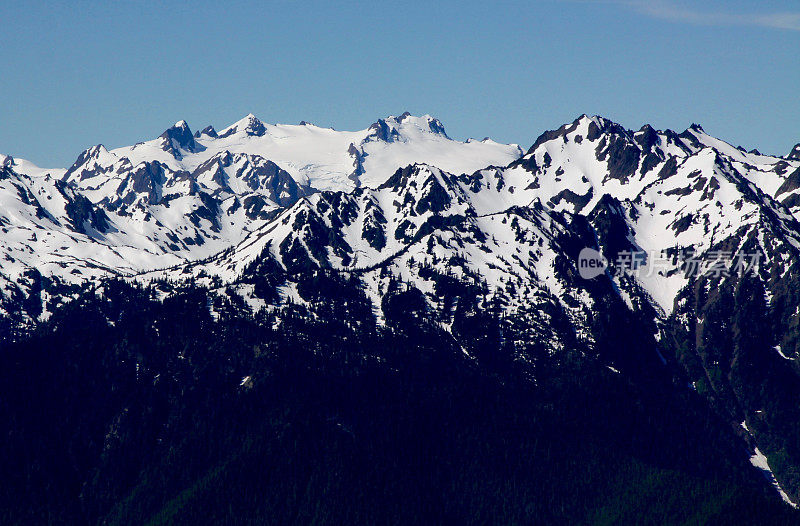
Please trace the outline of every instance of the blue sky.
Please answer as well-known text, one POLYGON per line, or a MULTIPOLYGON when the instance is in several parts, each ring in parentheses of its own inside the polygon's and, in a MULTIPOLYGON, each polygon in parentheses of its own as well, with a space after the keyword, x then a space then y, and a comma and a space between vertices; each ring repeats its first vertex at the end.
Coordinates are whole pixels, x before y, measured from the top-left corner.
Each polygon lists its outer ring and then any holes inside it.
POLYGON ((557 127, 583 113, 603 115, 635 129, 648 122, 657 127, 682 130, 695 121, 720 138, 768 153, 786 154, 800 139, 800 5, 795 1, 590 1, 547 0, 536 2, 401 3, 347 2, 171 3, 1 3, 0 98, 0 152, 26 158, 42 166, 68 166, 85 147, 101 142, 110 148, 152 138, 181 118, 196 130, 210 123, 220 128, 251 112, 268 122, 310 122, 339 129, 363 129, 379 117, 408 111, 436 115, 454 138, 487 136, 528 147, 543 130, 557 127))

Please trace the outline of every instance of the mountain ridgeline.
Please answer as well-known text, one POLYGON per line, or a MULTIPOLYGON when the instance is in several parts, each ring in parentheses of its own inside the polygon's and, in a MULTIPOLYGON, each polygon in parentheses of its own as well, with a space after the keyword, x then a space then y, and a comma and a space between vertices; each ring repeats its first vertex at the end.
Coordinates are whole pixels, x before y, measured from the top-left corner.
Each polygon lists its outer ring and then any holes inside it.
POLYGON ((585 116, 541 135, 527 151, 490 140, 453 141, 436 118, 405 114, 352 133, 311 125, 268 125, 251 115, 218 132, 211 126, 195 133, 181 120, 154 140, 110 150, 99 144, 83 152, 69 169, 46 170, 14 157, 0 157, 0 399, 2 470, 11 479, 0 492, 0 521, 5 524, 364 523, 792 524, 800 516, 800 365, 800 160, 796 148, 785 157, 766 156, 716 139, 695 124, 681 133, 644 126, 636 132, 604 118, 585 116), (582 266, 586 248, 601 262, 599 275, 587 277, 582 266))

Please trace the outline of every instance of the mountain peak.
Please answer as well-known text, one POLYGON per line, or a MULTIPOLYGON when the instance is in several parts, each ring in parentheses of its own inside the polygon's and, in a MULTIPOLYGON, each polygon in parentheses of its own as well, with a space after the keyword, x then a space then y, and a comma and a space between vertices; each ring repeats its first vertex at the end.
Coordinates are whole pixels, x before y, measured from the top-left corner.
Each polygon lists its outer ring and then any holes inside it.
POLYGON ((395 119, 397 123, 408 126, 414 126, 423 131, 428 132, 448 138, 443 125, 440 120, 427 114, 417 117, 406 111, 400 116, 395 119))
POLYGON ((435 167, 425 163, 414 163, 407 166, 397 169, 393 175, 385 182, 378 189, 390 189, 399 190, 411 188, 423 188, 424 182, 432 178, 438 182, 442 181, 446 187, 447 183, 443 179, 441 170, 435 167))
POLYGON ((396 119, 390 117, 387 119, 379 119, 368 128, 369 132, 368 140, 371 138, 385 142, 393 142, 399 138, 399 133, 395 126, 390 125, 387 121, 392 121, 396 122, 396 119))
POLYGON ((166 130, 158 137, 162 139, 162 149, 171 153, 177 157, 180 157, 179 150, 194 152, 197 148, 197 144, 195 143, 193 134, 185 120, 180 120, 171 127, 166 130))
POLYGON ((597 116, 591 117, 584 113, 570 123, 565 123, 557 129, 545 131, 536 139, 531 147, 527 151, 526 155, 531 154, 541 145, 552 140, 561 138, 565 143, 569 134, 576 132, 580 128, 587 127, 587 140, 594 141, 603 133, 609 131, 622 129, 621 126, 603 117, 597 116))
POLYGON ((389 116, 384 119, 379 119, 369 127, 371 138, 387 142, 392 142, 407 138, 410 136, 424 134, 431 134, 449 139, 442 122, 428 114, 420 116, 415 116, 406 111, 399 116, 389 116))
POLYGON ((78 172, 91 172, 94 166, 101 165, 113 165, 117 159, 115 155, 108 151, 104 145, 99 144, 86 149, 81 153, 73 164, 65 173, 63 177, 64 180, 69 179, 72 174, 78 172))
POLYGON ((223 138, 238 133, 243 133, 248 136, 263 136, 266 132, 266 128, 263 122, 258 119, 254 114, 250 113, 243 118, 225 129, 218 137, 223 138))
POLYGON ((210 125, 199 131, 194 134, 194 138, 199 138, 204 135, 212 138, 216 138, 217 137, 217 133, 213 126, 210 125))
POLYGON ((100 159, 106 156, 112 155, 106 147, 102 144, 97 144, 97 145, 87 148, 78 158, 91 159, 100 159))
POLYGON ((795 160, 800 160, 800 142, 793 147, 787 158, 795 160))
POLYGON ((426 120, 428 121, 428 125, 431 132, 441 135, 447 138, 449 138, 442 123, 437 119, 429 115, 425 115, 426 120))

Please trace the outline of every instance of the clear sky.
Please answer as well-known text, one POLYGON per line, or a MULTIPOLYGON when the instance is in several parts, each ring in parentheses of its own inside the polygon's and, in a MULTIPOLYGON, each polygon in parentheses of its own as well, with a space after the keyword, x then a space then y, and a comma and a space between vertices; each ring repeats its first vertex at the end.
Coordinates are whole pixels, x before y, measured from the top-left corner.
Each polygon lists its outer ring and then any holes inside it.
POLYGON ((178 119, 186 119, 194 130, 213 123, 218 129, 252 112, 266 122, 295 123, 303 120, 340 129, 361 129, 383 116, 408 112, 438 116, 453 138, 488 137, 528 147, 543 130, 557 127, 583 113, 603 115, 635 129, 647 122, 658 128, 684 129, 696 121, 714 136, 768 153, 785 154, 800 140, 800 4, 796 1, 590 1, 547 0, 535 2, 334 2, 196 2, 56 3, 2 2, 0 40, 0 152, 23 157, 45 167, 70 165, 84 148, 100 142, 111 148, 153 138, 178 119))

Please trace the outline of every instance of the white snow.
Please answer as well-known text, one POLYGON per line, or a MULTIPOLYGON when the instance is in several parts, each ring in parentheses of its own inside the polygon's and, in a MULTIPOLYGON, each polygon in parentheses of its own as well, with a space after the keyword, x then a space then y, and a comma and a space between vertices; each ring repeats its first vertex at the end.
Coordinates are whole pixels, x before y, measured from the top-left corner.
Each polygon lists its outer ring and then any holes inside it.
POLYGON ((777 345, 773 347, 783 359, 791 361, 794 359, 786 355, 782 352, 781 345, 777 345))
POLYGON ((797 504, 793 502, 781 487, 769 466, 766 456, 756 447, 753 454, 749 459, 751 464, 762 471, 765 477, 776 490, 784 501, 792 506, 792 507, 797 508, 797 504))

